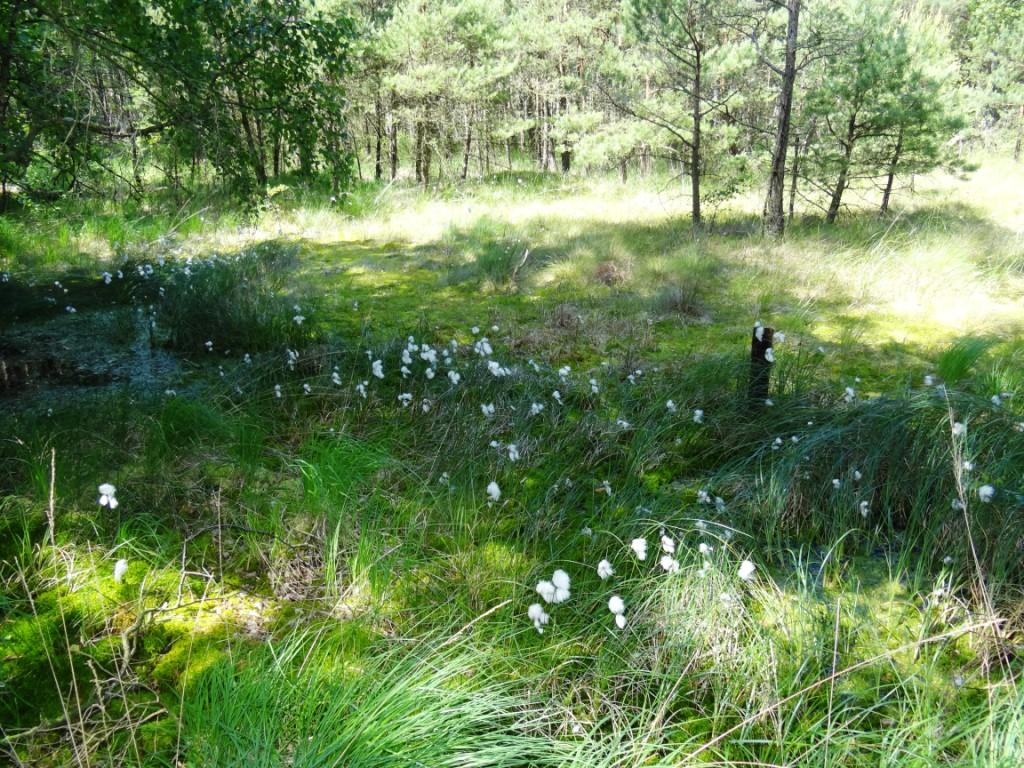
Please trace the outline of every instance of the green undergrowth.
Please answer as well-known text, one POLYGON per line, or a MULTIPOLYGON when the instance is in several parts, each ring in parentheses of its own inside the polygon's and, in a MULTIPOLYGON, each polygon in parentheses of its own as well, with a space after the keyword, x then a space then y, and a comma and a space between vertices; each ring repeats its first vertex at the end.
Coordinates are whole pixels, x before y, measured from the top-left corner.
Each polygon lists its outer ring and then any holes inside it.
MULTIPOLYGON (((566 215, 564 188, 532 190, 548 216, 502 216, 487 207, 525 199, 500 184, 474 192, 472 220, 452 219, 436 237, 333 238, 284 232, 301 194, 276 211, 283 235, 197 255, 163 249, 79 264, 66 274, 42 257, 11 272, 3 323, 46 349, 3 351, 35 367, 29 384, 5 397, 0 423, 0 746, 26 765, 683 766, 687 765, 1016 766, 1023 760, 1021 699, 1024 382, 1012 243, 969 211, 909 211, 894 223, 858 218, 833 231, 805 221, 781 244, 759 240, 749 216, 722 214, 715 231, 696 238, 675 220, 603 221, 566 215), (69 388, 57 375, 61 334, 76 322, 112 312, 143 319, 106 344, 158 350, 176 361, 148 378, 69 388), (904 283, 953 220, 971 242, 930 262, 947 281, 964 269, 975 305, 960 309, 925 274, 912 302, 904 283), (769 404, 748 395, 750 333, 758 319, 786 334, 776 345, 769 404), (526 611, 556 567, 572 576, 571 599, 544 607, 550 619, 538 634, 526 611), (100 483, 116 485, 117 508, 98 505, 100 483), (625 627, 618 628, 607 604, 613 595, 625 602, 625 627), (675 547, 668 574, 660 564, 662 535, 675 547), (650 549, 641 561, 629 545, 642 536, 650 549), (595 570, 605 558, 615 571, 606 581, 595 570), (738 574, 744 559, 756 567, 749 581, 738 574)), ((461 209, 467 201, 428 200, 399 189, 398 200, 461 209)), ((378 226, 348 200, 352 228, 378 226)))

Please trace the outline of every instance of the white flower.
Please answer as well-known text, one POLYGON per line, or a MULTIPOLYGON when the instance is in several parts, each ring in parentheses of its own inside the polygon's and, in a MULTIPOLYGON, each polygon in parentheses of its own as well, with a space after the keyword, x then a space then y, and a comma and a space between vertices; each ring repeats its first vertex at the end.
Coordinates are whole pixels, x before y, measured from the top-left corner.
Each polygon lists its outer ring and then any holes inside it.
POLYGON ((961 422, 954 422, 952 428, 952 434, 957 437, 964 436, 966 433, 967 429, 965 424, 961 422))
POLYGON ((610 612, 615 615, 622 615, 625 610, 624 600, 619 595, 614 595, 609 599, 608 606, 610 612))
POLYGON ((495 408, 492 402, 487 404, 481 404, 480 408, 484 416, 489 418, 494 416, 495 412, 495 408))
POLYGON ((695 409, 693 412, 693 422, 697 424, 702 424, 704 421, 704 411, 701 409, 695 409))
POLYGON ((859 510, 862 517, 866 519, 869 515, 870 509, 870 503, 866 500, 862 500, 859 505, 859 510))
POLYGON ((968 460, 964 460, 962 466, 964 471, 968 472, 973 471, 974 467, 975 467, 974 463, 968 460))
POLYGON ((592 394, 599 394, 599 385, 596 379, 592 378, 589 381, 589 383, 591 388, 592 394))
POLYGON ((643 538, 636 538, 631 541, 630 547, 638 559, 642 561, 646 559, 647 555, 647 541, 643 538))
POLYGON ((282 396, 282 390, 280 384, 274 384, 274 393, 276 398, 280 399, 282 396))
POLYGON ((700 489, 697 494, 697 499, 698 503, 703 504, 711 504, 711 498, 708 492, 704 489, 700 489))
POLYGON ((674 554, 676 549, 675 543, 672 538, 662 533, 661 538, 661 545, 664 552, 668 554, 674 554))
POLYGON ((698 550, 700 554, 706 557, 710 555, 713 551, 713 547, 703 542, 699 544, 698 550))
POLYGON ((121 583, 125 574, 128 569, 128 561, 122 558, 117 561, 114 568, 113 576, 115 583, 121 583))
POLYGON ((666 403, 667 410, 671 413, 677 413, 678 408, 674 401, 670 398, 666 403))
POLYGON ((530 415, 533 416, 539 415, 544 409, 544 405, 540 403, 535 402, 531 404, 530 411, 530 415))
POLYGON ((365 380, 360 383, 356 385, 357 392, 363 399, 367 399, 367 391, 368 381, 365 380))
POLYGON ((923 382, 925 386, 930 387, 935 384, 935 376, 931 374, 926 374, 924 378, 923 382))
POLYGON ((499 327, 496 323, 491 326, 491 331, 495 333, 499 331, 499 327))
POLYGON ((538 633, 543 634, 543 627, 549 623, 550 617, 544 610, 541 604, 535 603, 529 606, 528 611, 528 617, 533 623, 538 633))
POLYGON ((412 393, 403 393, 398 395, 398 400, 402 407, 407 407, 411 402, 413 398, 412 393))
POLYGON ((112 277, 111 273, 104 271, 102 275, 103 282, 108 285, 112 283, 112 277))
POLYGON ((858 482, 862 479, 863 475, 860 471, 855 469, 853 472, 853 477, 856 482, 858 482))
POLYGON ((952 556, 948 555, 944 557, 942 561, 944 565, 948 566, 953 564, 954 560, 952 556))
POLYGON ((251 365, 252 363, 252 359, 250 354, 246 352, 243 358, 243 363, 246 365, 251 365))
POLYGON ((680 567, 678 561, 670 555, 666 554, 660 558, 659 563, 663 570, 664 570, 668 573, 677 573, 680 567))
POLYGON ((118 504, 116 497, 116 486, 105 482, 98 487, 99 496, 98 503, 101 507, 106 507, 112 510, 117 508, 118 504))
POLYGON ((379 359, 372 362, 372 375, 379 379, 384 379, 383 362, 379 359))
POLYGON ((779 450, 783 443, 782 437, 776 437, 772 443, 772 450, 779 450))
POLYGON ((556 587, 552 582, 545 580, 541 580, 536 585, 535 590, 542 598, 546 603, 550 603, 554 601, 556 593, 556 587))
POLYGON ((564 366, 558 369, 558 373, 559 377, 564 381, 568 378, 571 370, 569 366, 564 366))
POLYGON ((616 422, 617 426, 623 429, 628 429, 632 426, 629 422, 623 419, 619 418, 616 422))
POLYGON ((307 383, 302 384, 304 392, 307 395, 311 394, 311 386, 307 383))
POLYGON ((775 363, 775 358, 772 346, 765 349, 764 357, 765 361, 771 363, 775 363))
POLYGON ((520 459, 520 453, 516 444, 509 444, 507 447, 508 457, 510 461, 515 462, 520 459))
POLYGON ((412 358, 410 354, 410 350, 408 348, 403 350, 401 357, 401 362, 407 366, 412 364, 413 362, 412 358))
POLYGON ((716 496, 714 501, 716 509, 720 512, 724 512, 726 508, 726 504, 724 500, 720 497, 716 496))
POLYGON ((739 577, 743 580, 749 582, 753 580, 756 570, 756 566, 750 560, 743 560, 740 565, 738 572, 739 577))
POLYGON ((212 352, 213 348, 213 344, 212 340, 207 340, 204 345, 207 350, 207 351, 212 352))
POLYGON ((597 567, 597 574, 601 580, 605 580, 614 575, 614 570, 610 562, 606 559, 600 561, 597 567))
POLYGON ((985 503, 991 502, 996 492, 994 487, 988 484, 981 486, 978 490, 978 495, 980 500, 985 503))
POLYGON ((459 384, 461 380, 461 376, 458 372, 454 371, 449 371, 447 375, 450 381, 453 386, 459 384))
POLYGON ((77 309, 74 306, 68 305, 66 307, 66 312, 72 314, 77 313, 77 309))
POLYGON ((837 478, 832 479, 832 484, 835 489, 839 489, 841 486, 841 480, 837 478))
POLYGON ((612 497, 613 493, 611 486, 608 480, 602 480, 602 488, 608 497, 612 497))
POLYGON ((501 497, 501 489, 495 481, 491 481, 486 488, 486 492, 489 498, 490 502, 498 502, 501 497))
POLYGON ((993 406, 998 407, 997 408, 1003 405, 1002 397, 998 394, 994 394, 991 398, 991 403, 992 401, 993 406))
POLYGON ((562 404, 561 394, 558 390, 554 390, 552 394, 553 399, 555 399, 558 403, 562 404))
POLYGON ((551 603, 558 604, 566 601, 571 597, 570 588, 570 578, 564 570, 558 569, 554 571, 551 582, 555 588, 555 592, 551 603))
POLYGON ((293 317, 293 321, 294 321, 296 325, 302 325, 306 318, 302 314, 298 314, 293 317))
POLYGON ((855 399, 856 395, 855 390, 851 387, 847 386, 844 390, 843 398, 845 402, 850 403, 855 399))
POLYGON ((421 411, 424 413, 428 413, 431 409, 431 402, 425 399, 421 405, 421 411))
POLYGON ((766 398, 763 404, 767 407, 773 407, 774 405, 774 401, 770 398, 766 398))
POLYGON ((435 370, 428 367, 425 371, 425 375, 428 380, 432 380, 435 375, 435 370))

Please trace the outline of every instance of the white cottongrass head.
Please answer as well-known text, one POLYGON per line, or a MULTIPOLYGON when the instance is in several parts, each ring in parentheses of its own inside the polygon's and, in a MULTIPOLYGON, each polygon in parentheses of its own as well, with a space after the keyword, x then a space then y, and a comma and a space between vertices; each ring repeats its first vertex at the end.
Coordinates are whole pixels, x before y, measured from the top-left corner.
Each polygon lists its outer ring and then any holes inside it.
POLYGON ((619 595, 614 595, 609 599, 608 606, 609 610, 615 618, 616 625, 621 629, 624 629, 626 624, 625 613, 625 605, 623 600, 619 595))
POLYGON ((980 500, 985 503, 991 502, 995 494, 995 488, 991 485, 985 484, 978 489, 978 495, 980 500))
POLYGON ((379 379, 384 379, 383 362, 379 359, 372 362, 372 375, 379 379))
POLYGON ((553 583, 547 580, 541 580, 536 585, 535 590, 542 598, 546 603, 550 603, 554 601, 556 589, 553 583))
POLYGON ((630 547, 638 559, 642 561, 647 559, 647 541, 643 538, 636 538, 631 541, 630 547))
POLYGON ((695 409, 693 412, 693 422, 697 424, 703 424, 704 422, 705 414, 703 409, 695 409))
POLYGON ((738 570, 738 574, 741 579, 748 582, 753 581, 756 570, 755 564, 749 560, 743 560, 738 570))
POLYGON ((661 544, 663 552, 670 554, 674 554, 676 550, 676 546, 674 540, 670 537, 662 533, 661 538, 661 544))
POLYGON ((659 564, 666 573, 677 573, 680 568, 680 564, 675 558, 668 554, 663 554, 659 560, 659 564))
POLYGON ((698 550, 700 554, 706 557, 710 555, 713 551, 713 547, 702 541, 699 545, 698 550))
POLYGON ((486 492, 490 502, 493 503, 500 501, 501 497, 501 491, 499 486, 496 481, 492 481, 487 485, 486 492))
POLYGON ((599 562, 597 569, 597 574, 601 580, 605 580, 614 575, 614 570, 609 560, 604 559, 599 562))
POLYGON ((128 561, 122 558, 117 561, 114 567, 113 576, 115 583, 121 583, 125 574, 128 569, 128 561))
POLYGON ((98 490, 99 494, 98 503, 101 507, 106 507, 112 510, 117 508, 118 504, 116 497, 116 487, 109 483, 105 483, 98 486, 98 490))
POLYGON ((535 628, 539 634, 543 634, 543 627, 549 623, 550 617, 545 611, 543 607, 540 603, 532 603, 528 609, 528 617, 533 623, 535 628))
POLYGON ((453 386, 458 385, 461 380, 461 375, 456 371, 449 371, 447 375, 449 380, 453 386))
POLYGON ((570 578, 566 571, 558 569, 553 572, 551 583, 556 587, 552 602, 556 604, 564 602, 571 597, 570 587, 571 585, 570 578))
POLYGON ((495 406, 491 403, 487 403, 485 404, 481 404, 481 411, 484 416, 489 418, 495 416, 495 406))
POLYGON ((965 436, 967 429, 965 424, 961 422, 954 422, 952 426, 952 432, 953 436, 958 437, 965 436))

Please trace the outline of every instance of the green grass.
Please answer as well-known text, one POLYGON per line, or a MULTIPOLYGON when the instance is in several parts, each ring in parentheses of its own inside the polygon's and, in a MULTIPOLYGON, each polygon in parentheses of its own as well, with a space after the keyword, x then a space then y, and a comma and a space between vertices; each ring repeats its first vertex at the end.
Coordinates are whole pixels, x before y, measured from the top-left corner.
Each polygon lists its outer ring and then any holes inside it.
POLYGON ((2 352, 11 369, 0 422, 0 746, 26 765, 655 766, 697 765, 1018 766, 1024 759, 1020 690, 1024 571, 1024 391, 1022 205, 992 174, 1020 179, 1021 171, 995 161, 974 180, 929 179, 892 219, 854 212, 831 229, 808 215, 780 243, 762 241, 746 200, 722 206, 709 233, 694 237, 660 178, 620 185, 521 173, 436 192, 367 185, 333 205, 321 189, 288 187, 244 230, 232 216, 105 208, 88 216, 88 201, 3 221, 2 352), (771 407, 747 400, 750 327, 758 319, 786 333, 772 371, 771 407), (559 567, 572 575, 572 594, 538 635, 526 614, 538 583, 559 567), (416 348, 407 379, 400 374, 408 336, 438 352, 435 378, 416 348), (472 346, 485 335, 509 376, 494 376, 472 346), (659 567, 661 534, 676 542, 677 574, 659 567), (115 483, 119 508, 98 508, 96 487, 115 483), (627 625, 620 631, 606 605, 613 594, 625 600, 627 625), (641 563, 628 544, 645 536, 651 552, 641 563), (742 559, 757 564, 752 582, 737 576, 742 559), (616 575, 602 582, 595 566, 607 557, 616 575), (129 561, 122 582, 112 577, 118 559, 129 561))

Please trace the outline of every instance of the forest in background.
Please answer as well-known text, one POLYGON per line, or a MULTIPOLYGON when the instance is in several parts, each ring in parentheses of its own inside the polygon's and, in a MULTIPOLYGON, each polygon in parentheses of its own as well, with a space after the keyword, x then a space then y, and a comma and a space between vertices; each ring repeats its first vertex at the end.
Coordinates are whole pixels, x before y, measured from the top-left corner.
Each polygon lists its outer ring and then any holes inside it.
POLYGON ((249 0, 239 3, 186 0, 1 0, 0 10, 0 172, 4 208, 73 194, 123 198, 168 193, 179 200, 198 188, 217 187, 252 205, 273 193, 277 179, 329 179, 332 193, 343 193, 356 179, 414 179, 425 187, 530 166, 547 173, 582 174, 613 170, 623 178, 669 169, 691 201, 691 219, 698 225, 708 208, 749 189, 765 196, 764 226, 777 235, 799 205, 835 220, 851 185, 874 186, 880 209, 918 172, 963 166, 966 148, 997 147, 1019 157, 1024 129, 1024 8, 1015 0, 562 0, 398 0, 249 0))

